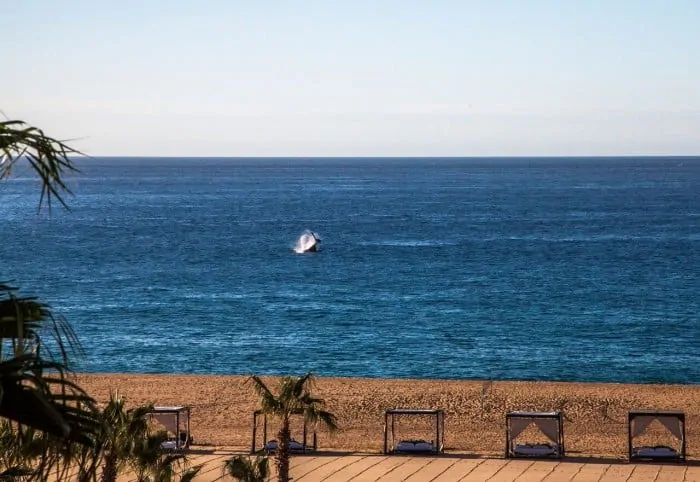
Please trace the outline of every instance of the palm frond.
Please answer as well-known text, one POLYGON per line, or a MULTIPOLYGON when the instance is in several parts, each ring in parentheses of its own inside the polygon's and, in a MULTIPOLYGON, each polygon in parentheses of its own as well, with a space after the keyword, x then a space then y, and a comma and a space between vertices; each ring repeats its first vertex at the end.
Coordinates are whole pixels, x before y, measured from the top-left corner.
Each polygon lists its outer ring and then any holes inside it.
MULTIPOLYGON (((130 454, 129 461, 136 474, 139 481, 168 482, 172 481, 178 471, 183 470, 182 477, 193 478, 200 469, 189 469, 189 461, 185 453, 179 452, 173 452, 165 449, 161 446, 168 438, 168 434, 163 431, 154 433, 149 433, 146 437, 137 439, 130 454)), ((135 417, 137 412, 132 412, 130 416, 135 417)))
POLYGON ((89 444, 97 432, 100 425, 95 401, 75 384, 66 378, 65 369, 61 364, 43 360, 33 355, 24 355, 0 363, 0 387, 2 391, 2 398, 0 402, 0 415, 23 424, 49 433, 56 436, 89 444), (44 372, 55 373, 54 377, 44 378, 44 372))
POLYGON ((59 351, 55 357, 48 347, 44 351, 48 356, 49 360, 56 361, 68 366, 71 355, 83 355, 82 347, 74 331, 63 316, 54 314, 49 305, 40 301, 35 297, 31 296, 19 297, 16 293, 19 289, 4 282, 0 284, 0 342, 4 339, 10 339, 13 344, 12 357, 24 353, 39 353, 42 347, 41 340, 41 335, 48 331, 59 351))
POLYGON ((312 412, 305 412, 305 420, 312 422, 315 426, 320 424, 330 432, 335 432, 339 430, 339 427, 337 423, 337 417, 333 414, 327 411, 323 410, 315 410, 312 412))
POLYGON ((102 429, 97 438, 97 446, 101 456, 100 463, 102 467, 103 480, 115 480, 119 473, 129 465, 134 464, 145 468, 137 470, 145 471, 149 463, 155 463, 156 457, 151 457, 148 461, 144 461, 148 455, 153 453, 152 444, 148 446, 148 421, 146 417, 152 406, 139 407, 131 409, 126 409, 126 399, 117 391, 112 391, 108 402, 101 411, 102 429))
POLYGON ((239 455, 231 458, 226 461, 222 469, 223 475, 227 475, 241 482, 265 482, 269 476, 269 462, 267 457, 257 457, 253 460, 246 456, 239 455))
POLYGON ((192 482, 199 473, 203 467, 203 465, 196 465, 198 466, 191 467, 186 470, 182 475, 180 478, 180 482, 192 482))
POLYGON ((254 390, 260 399, 261 409, 264 413, 275 414, 279 414, 283 408, 279 402, 279 398, 275 396, 272 392, 260 377, 254 375, 248 378, 247 383, 252 383, 254 390))
POLYGON ((293 381, 292 385, 293 389, 293 394, 295 398, 299 399, 305 394, 311 393, 309 392, 314 388, 315 379, 310 371, 308 373, 301 377, 293 381))
MULTIPOLYGON (((1 441, 4 445, 1 450, 6 453, 12 437, 33 470, 31 474, 16 474, 5 472, 4 476, 19 476, 26 475, 35 480, 67 480, 76 464, 80 467, 79 480, 85 482, 95 480, 100 453, 98 439, 104 431, 95 402, 79 386, 68 379, 69 368, 69 353, 79 353, 80 347, 77 338, 65 319, 54 314, 48 306, 34 297, 18 297, 15 288, 0 282, 0 416, 8 419, 3 427, 1 441), (41 346, 46 328, 50 329, 58 349, 56 357, 51 351, 51 345, 41 346), (3 345, 11 345, 11 359, 3 360, 2 353, 3 345), (13 430, 11 421, 19 422, 18 428, 13 430)), ((70 156, 82 154, 64 143, 48 136, 41 130, 16 120, 0 121, 0 181, 9 177, 17 163, 24 162, 38 175, 42 185, 39 211, 45 202, 50 211, 52 200, 57 200, 67 209, 63 196, 72 193, 64 181, 68 173, 77 171, 70 156)))
POLYGON ((67 209, 68 207, 63 199, 63 195, 72 193, 64 181, 65 175, 70 172, 78 172, 70 157, 84 154, 61 141, 48 136, 40 129, 18 120, 0 121, 0 180, 10 176, 15 163, 22 159, 26 159, 39 177, 42 183, 41 196, 39 202, 39 210, 45 201, 48 209, 51 209, 52 199, 56 199, 67 209))

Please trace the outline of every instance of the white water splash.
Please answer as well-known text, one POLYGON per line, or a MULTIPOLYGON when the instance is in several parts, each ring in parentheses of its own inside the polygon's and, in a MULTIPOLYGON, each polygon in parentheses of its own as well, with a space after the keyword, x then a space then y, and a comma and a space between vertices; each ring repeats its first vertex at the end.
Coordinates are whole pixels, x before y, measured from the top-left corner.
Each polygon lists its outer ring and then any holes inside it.
POLYGON ((320 248, 320 239, 317 234, 316 234, 308 230, 303 232, 297 241, 293 249, 295 253, 304 253, 316 251, 320 248))

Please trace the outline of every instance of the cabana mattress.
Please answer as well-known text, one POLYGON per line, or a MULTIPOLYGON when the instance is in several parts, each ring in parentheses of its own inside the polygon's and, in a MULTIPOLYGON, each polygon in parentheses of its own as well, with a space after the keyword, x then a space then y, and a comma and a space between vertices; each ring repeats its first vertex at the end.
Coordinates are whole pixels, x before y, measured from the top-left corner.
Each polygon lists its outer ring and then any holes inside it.
POLYGON ((513 454, 517 456, 548 456, 559 455, 558 445, 548 444, 517 444, 513 449, 513 454))
POLYGON ((678 458, 680 454, 676 450, 670 447, 666 446, 655 446, 653 447, 637 447, 633 449, 633 456, 637 457, 648 458, 678 458))
POLYGON ((437 451, 436 447, 431 443, 424 441, 400 441, 395 448, 395 452, 412 453, 431 453, 437 451))

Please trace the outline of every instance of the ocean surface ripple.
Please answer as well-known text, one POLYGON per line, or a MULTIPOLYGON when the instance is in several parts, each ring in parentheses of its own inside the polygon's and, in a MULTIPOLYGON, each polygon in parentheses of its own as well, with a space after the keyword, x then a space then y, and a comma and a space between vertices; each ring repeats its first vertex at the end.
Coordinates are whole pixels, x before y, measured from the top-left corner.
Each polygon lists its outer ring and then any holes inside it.
POLYGON ((700 158, 510 159, 209 159, 101 158, 78 160, 82 172, 68 180, 75 196, 68 199, 71 209, 37 214, 38 183, 25 172, 0 183, 2 281, 12 280, 27 295, 38 295, 72 323, 86 351, 77 368, 86 372, 273 374, 313 372, 319 375, 392 378, 509 379, 700 384, 700 158), (323 239, 321 252, 298 255, 291 249, 305 228, 318 232, 323 239))

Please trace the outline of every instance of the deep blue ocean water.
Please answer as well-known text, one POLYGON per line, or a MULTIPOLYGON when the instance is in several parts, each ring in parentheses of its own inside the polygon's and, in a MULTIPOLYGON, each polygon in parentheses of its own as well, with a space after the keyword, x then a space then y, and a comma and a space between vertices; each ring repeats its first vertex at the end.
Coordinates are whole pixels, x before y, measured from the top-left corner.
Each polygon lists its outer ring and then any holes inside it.
POLYGON ((633 382, 700 383, 700 158, 494 159, 208 159, 101 158, 77 160, 82 172, 69 178, 71 212, 60 209, 37 214, 38 184, 24 169, 0 185, 1 280, 13 280, 26 295, 38 294, 71 322, 86 350, 78 370, 93 372, 297 374, 311 370, 322 376, 521 379, 633 382), (312 229, 323 237, 322 252, 298 256, 290 249, 304 229, 312 229))

